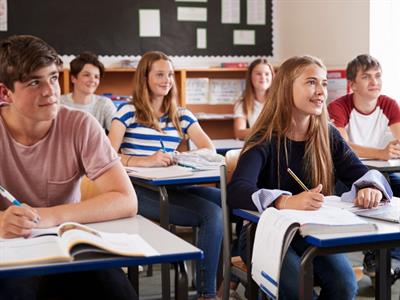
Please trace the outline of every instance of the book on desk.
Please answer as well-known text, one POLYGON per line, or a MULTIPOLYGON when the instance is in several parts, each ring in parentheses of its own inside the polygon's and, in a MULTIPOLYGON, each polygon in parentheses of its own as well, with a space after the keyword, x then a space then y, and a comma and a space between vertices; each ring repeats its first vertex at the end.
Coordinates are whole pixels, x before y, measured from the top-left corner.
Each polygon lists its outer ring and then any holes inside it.
POLYGON ((252 261, 252 276, 255 281, 265 293, 274 298, 278 293, 278 286, 281 267, 283 259, 291 243, 294 236, 298 232, 303 236, 321 234, 343 233, 350 232, 361 232, 365 233, 377 231, 376 224, 367 222, 346 209, 331 206, 329 207, 323 207, 314 211, 296 210, 268 208, 262 213, 257 226, 254 243, 252 261))
POLYGON ((90 253, 95 253, 110 254, 122 256, 153 256, 159 254, 148 243, 137 234, 115 233, 110 233, 102 232, 81 224, 72 222, 66 222, 55 228, 33 230, 31 236, 27 238, 0 239, 0 267, 7 266, 32 264, 58 262, 66 262, 74 260, 78 255, 90 253))

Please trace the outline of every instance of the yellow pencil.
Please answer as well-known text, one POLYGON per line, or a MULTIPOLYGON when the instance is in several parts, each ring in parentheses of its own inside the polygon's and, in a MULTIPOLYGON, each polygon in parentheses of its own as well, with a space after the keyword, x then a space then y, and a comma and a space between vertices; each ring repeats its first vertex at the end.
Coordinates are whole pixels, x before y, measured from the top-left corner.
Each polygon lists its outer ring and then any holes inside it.
POLYGON ((287 168, 288 173, 293 177, 296 181, 305 191, 309 191, 309 190, 305 185, 296 175, 290 168, 287 168))

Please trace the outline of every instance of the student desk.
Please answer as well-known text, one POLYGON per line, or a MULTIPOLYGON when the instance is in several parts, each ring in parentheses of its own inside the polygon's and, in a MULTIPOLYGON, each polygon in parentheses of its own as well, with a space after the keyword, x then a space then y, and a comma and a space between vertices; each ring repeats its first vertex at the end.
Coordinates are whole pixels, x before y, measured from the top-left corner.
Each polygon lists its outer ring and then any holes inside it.
MULTIPOLYGON (((160 195, 160 225, 164 228, 168 230, 169 228, 169 202, 167 188, 168 186, 187 185, 201 184, 212 183, 220 183, 220 178, 219 169, 214 170, 206 171, 194 171, 193 175, 185 177, 170 178, 164 179, 146 179, 135 177, 133 172, 128 174, 130 178, 133 183, 144 187, 153 190, 158 191, 160 195)), ((162 268, 162 283, 163 295, 165 294, 169 295, 170 284, 169 275, 169 267, 167 264, 163 264, 161 268, 162 268)))
POLYGON ((385 174, 385 177, 388 173, 395 172, 400 172, 400 159, 392 159, 387 161, 379 160, 361 159, 361 162, 370 169, 375 169, 385 174))
MULTIPOLYGON (((212 142, 218 154, 225 155, 226 152, 230 150, 243 148, 244 142, 243 140, 233 139, 213 139, 212 142)), ((194 150, 192 149, 197 149, 196 148, 194 144, 190 139, 189 141, 189 149, 194 150)))
POLYGON ((161 179, 146 179, 135 177, 135 173, 130 173, 128 174, 130 178, 133 183, 144 187, 153 190, 158 191, 160 195, 160 223, 163 228, 168 229, 169 223, 169 202, 167 190, 167 187, 175 186, 199 184, 218 183, 220 182, 219 168, 214 170, 200 171, 193 171, 193 175, 182 177, 169 178, 161 179))
MULTIPOLYGON (((329 234, 323 234, 307 236, 305 239, 310 245, 301 258, 299 295, 299 299, 312 299, 313 285, 313 267, 312 262, 316 255, 321 255, 358 251, 369 249, 378 249, 377 261, 376 278, 375 299, 380 299, 385 300, 391 298, 391 290, 390 271, 391 265, 390 248, 396 247, 400 247, 400 226, 399 224, 368 219, 378 225, 378 231, 371 233, 351 233, 329 234)), ((259 212, 238 209, 234 209, 233 214, 239 216, 252 222, 257 223, 259 219, 259 212)))
MULTIPOLYGON (((174 264, 175 268, 175 291, 177 299, 188 299, 188 283, 186 269, 184 262, 186 260, 195 260, 203 258, 203 252, 199 249, 167 231, 143 217, 138 215, 134 217, 104 222, 88 224, 91 227, 106 232, 122 232, 132 234, 138 234, 156 250, 160 253, 160 255, 148 257, 141 257, 101 256, 93 255, 70 262, 28 265, 9 267, 0 267, 0 278, 7 277, 29 276, 99 269, 115 268, 128 266, 128 276, 134 286, 138 286, 137 266, 140 265, 169 262, 174 264)), ((169 299, 169 295, 163 295, 163 299, 169 299)))

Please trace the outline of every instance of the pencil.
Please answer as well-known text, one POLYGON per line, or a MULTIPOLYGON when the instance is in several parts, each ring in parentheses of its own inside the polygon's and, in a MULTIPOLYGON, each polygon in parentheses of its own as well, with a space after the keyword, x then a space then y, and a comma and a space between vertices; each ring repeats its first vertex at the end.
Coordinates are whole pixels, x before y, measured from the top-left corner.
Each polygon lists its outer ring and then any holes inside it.
POLYGON ((296 181, 305 191, 309 191, 309 190, 306 186, 296 175, 290 168, 287 168, 288 173, 293 177, 296 181))

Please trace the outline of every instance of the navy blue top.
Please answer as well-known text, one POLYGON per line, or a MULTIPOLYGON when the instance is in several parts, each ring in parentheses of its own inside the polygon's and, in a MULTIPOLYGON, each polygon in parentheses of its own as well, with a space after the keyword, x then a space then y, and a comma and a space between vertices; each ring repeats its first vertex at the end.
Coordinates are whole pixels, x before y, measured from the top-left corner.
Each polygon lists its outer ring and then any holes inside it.
MULTIPOLYGON (((252 194, 261 189, 271 190, 276 189, 287 191, 293 194, 298 194, 304 191, 298 183, 291 177, 287 171, 288 166, 294 172, 307 187, 314 188, 304 171, 304 163, 305 141, 300 142, 288 140, 287 144, 288 156, 288 164, 287 166, 284 151, 284 147, 281 145, 279 176, 280 174, 280 186, 278 185, 277 160, 277 140, 275 138, 256 146, 247 151, 240 157, 236 168, 233 174, 232 179, 228 186, 228 203, 231 208, 238 208, 252 210, 257 210, 257 209, 251 198, 252 194)), ((335 181, 340 180, 350 188, 353 182, 368 172, 367 168, 358 158, 341 136, 337 129, 330 125, 329 131, 331 142, 331 150, 334 167, 334 175, 335 181)))

